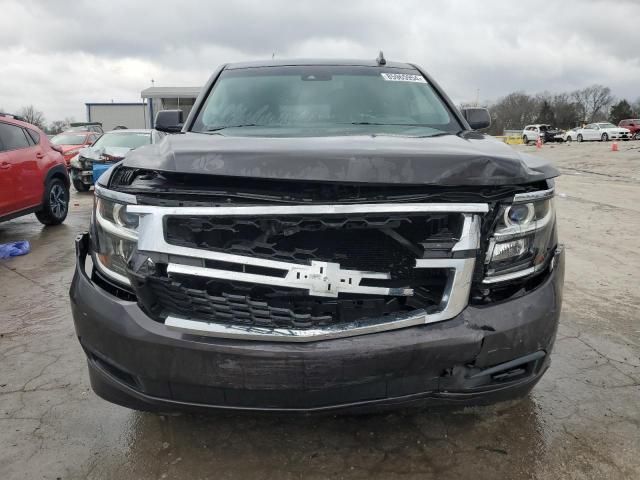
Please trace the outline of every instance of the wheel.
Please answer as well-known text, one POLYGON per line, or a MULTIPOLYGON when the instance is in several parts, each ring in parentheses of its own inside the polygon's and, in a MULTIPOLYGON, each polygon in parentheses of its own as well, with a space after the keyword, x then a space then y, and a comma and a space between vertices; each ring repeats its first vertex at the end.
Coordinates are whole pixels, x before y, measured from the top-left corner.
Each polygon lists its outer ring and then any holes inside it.
POLYGON ((48 183, 45 195, 45 199, 42 210, 35 213, 37 218, 43 225, 56 225, 62 223, 65 219, 68 213, 69 197, 69 190, 65 183, 60 178, 54 178, 48 183))
POLYGON ((82 182, 81 178, 80 178, 75 170, 72 170, 71 175, 71 177, 72 183, 75 189, 79 192, 85 192, 89 191, 90 187, 90 186, 82 182))
POLYGON ((528 145, 528 139, 526 135, 522 137, 522 140, 524 145, 528 145))
POLYGON ((608 139, 608 135, 607 133, 603 133, 601 137, 601 141, 606 142, 604 141, 608 141, 609 137, 608 139))
POLYGON ((567 136, 566 138, 566 142, 568 143, 573 141, 572 140, 571 136, 567 136))
POLYGON ((581 134, 578 134, 577 137, 577 141, 579 142, 583 142, 583 138, 581 134))
POLYGON ((640 131, 638 131, 634 133, 632 137, 633 140, 640 140, 640 131))
POLYGON ((74 178, 73 177, 72 181, 74 188, 79 192, 85 192, 89 191, 90 187, 90 186, 83 183, 80 179, 74 178))

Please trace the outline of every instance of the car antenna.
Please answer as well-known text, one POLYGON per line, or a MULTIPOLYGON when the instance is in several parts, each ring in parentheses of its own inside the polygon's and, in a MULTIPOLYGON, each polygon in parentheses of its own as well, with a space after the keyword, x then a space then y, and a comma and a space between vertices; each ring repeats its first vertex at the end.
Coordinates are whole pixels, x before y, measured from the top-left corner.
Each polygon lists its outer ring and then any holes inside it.
POLYGON ((377 56, 376 61, 379 66, 386 65, 386 60, 384 57, 384 55, 382 49, 379 53, 378 58, 377 56))

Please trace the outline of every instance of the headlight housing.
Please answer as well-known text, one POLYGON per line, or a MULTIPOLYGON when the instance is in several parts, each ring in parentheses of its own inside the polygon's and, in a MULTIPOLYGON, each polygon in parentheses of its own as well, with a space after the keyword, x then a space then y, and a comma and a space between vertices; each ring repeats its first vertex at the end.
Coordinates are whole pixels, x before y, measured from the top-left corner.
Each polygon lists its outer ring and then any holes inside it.
POLYGON ((501 206, 498 216, 498 220, 489 244, 485 261, 485 273, 484 284, 492 284, 526 277, 544 269, 549 263, 553 257, 557 241, 555 227, 555 213, 553 201, 553 189, 527 194, 515 195, 513 203, 501 206))
POLYGON ((103 188, 96 186, 96 194, 94 206, 94 230, 95 234, 94 249, 94 260, 98 269, 112 280, 127 285, 131 285, 127 275, 127 264, 137 250, 138 228, 139 216, 127 213, 127 205, 135 202, 135 196, 118 194, 117 198, 108 198, 113 196, 106 196, 103 188))
POLYGON ((81 169, 82 167, 81 161, 80 158, 81 158, 79 154, 76 154, 75 156, 71 158, 70 162, 70 166, 77 169, 81 169))

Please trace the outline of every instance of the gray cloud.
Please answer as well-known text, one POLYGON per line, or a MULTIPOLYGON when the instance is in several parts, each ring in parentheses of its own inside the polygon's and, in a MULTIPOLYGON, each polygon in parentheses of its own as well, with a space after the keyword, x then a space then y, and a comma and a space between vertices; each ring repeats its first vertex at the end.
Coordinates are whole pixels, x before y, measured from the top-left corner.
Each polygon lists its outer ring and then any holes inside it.
POLYGON ((382 47, 387 57, 422 64, 457 101, 474 99, 478 88, 482 99, 491 99, 515 90, 538 91, 564 91, 596 83, 609 85, 617 96, 633 99, 640 97, 640 55, 639 2, 633 0, 603 1, 568 0, 531 7, 494 0, 477 1, 324 1, 246 0, 229 2, 179 1, 130 2, 117 0, 64 2, 60 1, 0 0, 0 106, 11 110, 30 103, 45 111, 50 120, 71 115, 83 118, 85 101, 138 101, 140 92, 154 78, 157 85, 201 85, 216 65, 224 62, 270 57, 273 51, 279 57, 374 57, 382 47))

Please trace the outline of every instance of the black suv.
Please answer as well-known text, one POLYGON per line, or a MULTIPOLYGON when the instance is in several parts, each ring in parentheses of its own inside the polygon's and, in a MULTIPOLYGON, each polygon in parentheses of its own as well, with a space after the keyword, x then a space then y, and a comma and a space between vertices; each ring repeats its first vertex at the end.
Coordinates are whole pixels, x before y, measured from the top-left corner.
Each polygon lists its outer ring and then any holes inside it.
POLYGON ((523 154, 475 130, 490 126, 486 109, 458 110, 434 81, 417 65, 387 62, 381 56, 375 61, 279 61, 223 65, 212 75, 183 124, 180 111, 158 112, 155 128, 173 133, 157 144, 137 148, 99 179, 91 230, 77 239, 77 266, 70 293, 77 336, 87 355, 93 390, 107 400, 139 410, 206 409, 313 412, 343 409, 352 410, 447 403, 478 404, 526 395, 548 368, 561 306, 565 255, 557 240, 553 200, 555 169, 539 158, 523 154))

